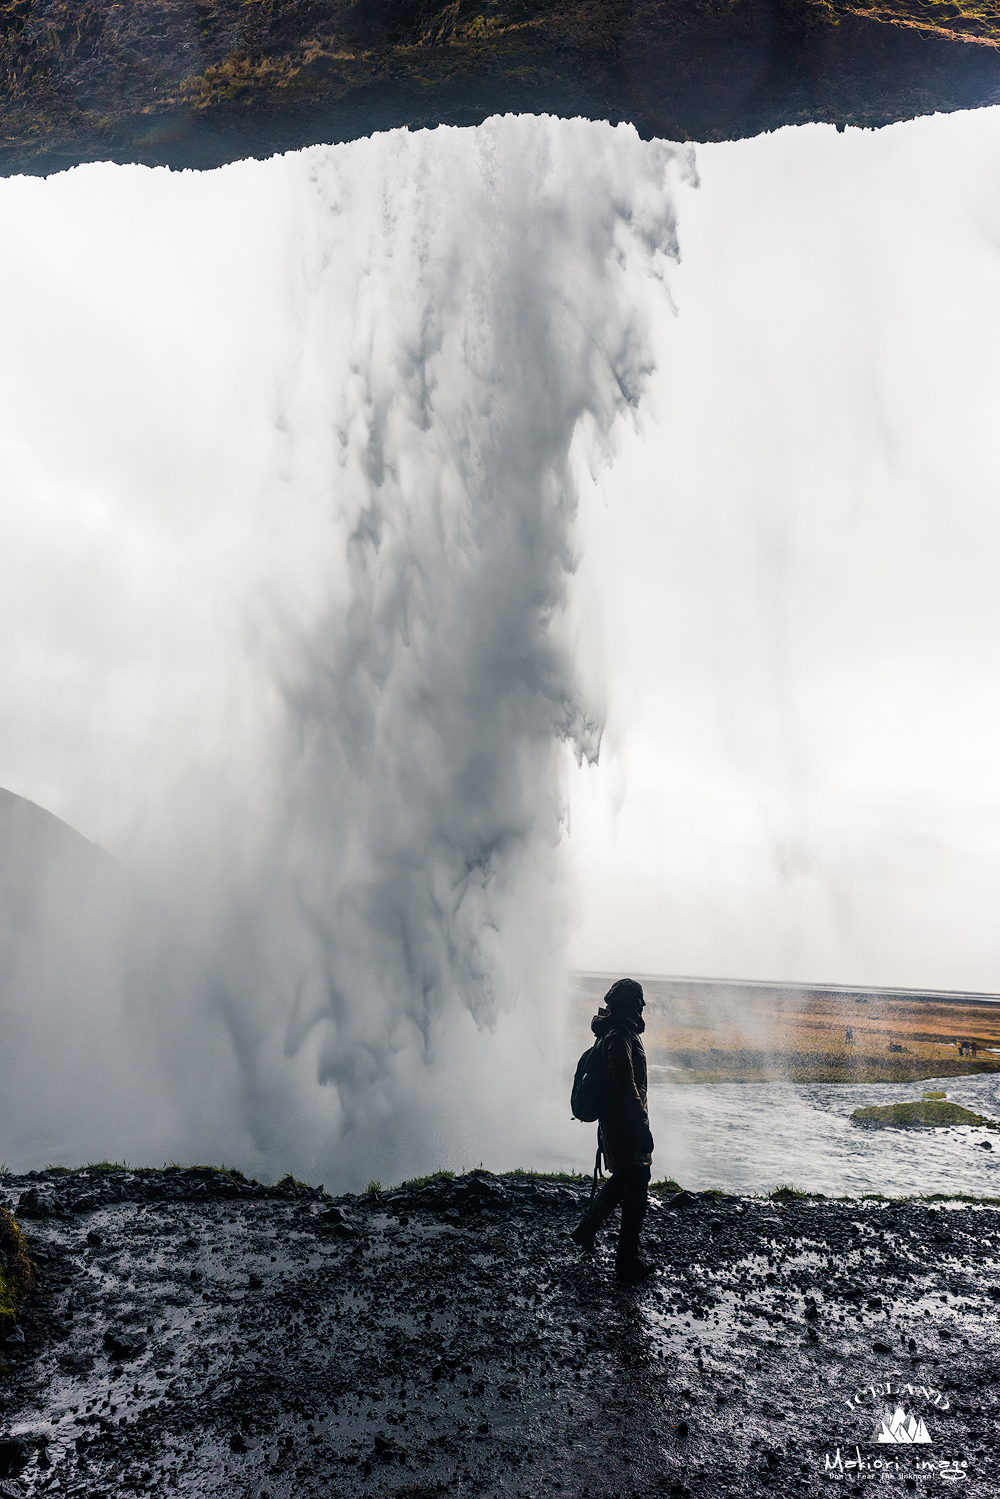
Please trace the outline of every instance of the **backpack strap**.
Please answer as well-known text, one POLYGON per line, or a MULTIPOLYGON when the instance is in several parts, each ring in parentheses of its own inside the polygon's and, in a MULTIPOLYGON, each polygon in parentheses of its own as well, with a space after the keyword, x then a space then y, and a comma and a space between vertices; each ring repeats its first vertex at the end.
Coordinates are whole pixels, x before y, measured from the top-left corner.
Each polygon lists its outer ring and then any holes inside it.
MULTIPOLYGON (((598 1128, 598 1139, 594 1170, 591 1188, 590 1199, 592 1203, 597 1192, 599 1178, 603 1179, 601 1174, 602 1148, 600 1132, 598 1128)), ((600 1065, 606 1070, 607 1062, 604 1052, 604 1044, 607 1034, 606 1030, 597 1040, 594 1047, 594 1052, 600 1059, 600 1065)))
POLYGON ((592 1203, 596 1194, 601 1164, 602 1149, 599 1137, 590 1197, 592 1203))

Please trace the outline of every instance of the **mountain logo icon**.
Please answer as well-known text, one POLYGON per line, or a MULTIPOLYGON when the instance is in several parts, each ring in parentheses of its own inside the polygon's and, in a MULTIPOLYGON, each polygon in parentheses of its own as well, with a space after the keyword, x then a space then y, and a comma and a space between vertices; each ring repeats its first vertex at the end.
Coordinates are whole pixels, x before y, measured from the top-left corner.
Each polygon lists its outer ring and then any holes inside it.
POLYGON ((876 1443, 900 1443, 905 1444, 930 1443, 932 1439, 922 1418, 918 1419, 911 1415, 907 1416, 901 1407, 897 1406, 890 1420, 883 1419, 875 1439, 876 1443))

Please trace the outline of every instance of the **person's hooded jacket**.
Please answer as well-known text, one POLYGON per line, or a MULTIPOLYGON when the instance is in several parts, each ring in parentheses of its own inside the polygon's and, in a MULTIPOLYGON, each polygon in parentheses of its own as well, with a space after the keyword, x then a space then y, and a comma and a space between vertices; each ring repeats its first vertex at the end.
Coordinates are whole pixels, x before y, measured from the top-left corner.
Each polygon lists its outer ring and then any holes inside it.
POLYGON ((606 1084, 599 1122, 599 1139, 608 1169, 612 1172, 636 1166, 650 1166, 652 1158, 648 1145, 650 1137, 647 1103, 647 1069, 644 1049, 640 1036, 644 1023, 640 1014, 614 1007, 600 1010, 591 1023, 591 1028, 601 1045, 606 1071, 606 1084))

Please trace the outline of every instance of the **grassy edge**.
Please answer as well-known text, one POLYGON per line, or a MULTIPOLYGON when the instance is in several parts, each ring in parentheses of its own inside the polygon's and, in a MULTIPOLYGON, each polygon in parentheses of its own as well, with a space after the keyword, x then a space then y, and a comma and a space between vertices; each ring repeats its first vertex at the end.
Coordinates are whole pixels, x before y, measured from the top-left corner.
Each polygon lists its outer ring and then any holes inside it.
MULTIPOLYGON (((718 1188, 685 1188, 673 1178, 663 1178, 650 1184, 649 1191, 659 1194, 670 1194, 683 1191, 704 1200, 737 1200, 782 1203, 796 1201, 843 1203, 883 1203, 888 1204, 949 1202, 953 1201, 1000 1208, 1000 1197, 984 1196, 958 1191, 889 1196, 882 1193, 847 1194, 835 1196, 782 1183, 769 1191, 733 1192, 718 1188)), ((556 1184, 582 1186, 591 1179, 589 1173, 540 1171, 533 1168, 518 1168, 494 1173, 481 1166, 461 1174, 444 1168, 423 1176, 405 1180, 390 1188, 383 1189, 379 1181, 371 1181, 361 1192, 348 1195, 376 1197, 417 1190, 436 1181, 453 1181, 463 1176, 492 1175, 504 1180, 534 1180, 556 1184)), ((185 1167, 173 1161, 160 1168, 128 1166, 124 1163, 99 1162, 76 1168, 55 1165, 46 1167, 41 1176, 66 1177, 83 1173, 125 1171, 138 1176, 158 1175, 167 1172, 204 1174, 208 1172, 251 1185, 258 1184, 235 1167, 194 1165, 185 1167)), ((309 1185, 288 1174, 277 1183, 312 1190, 309 1185)), ((0 1167, 0 1178, 14 1174, 4 1162, 0 1167)))

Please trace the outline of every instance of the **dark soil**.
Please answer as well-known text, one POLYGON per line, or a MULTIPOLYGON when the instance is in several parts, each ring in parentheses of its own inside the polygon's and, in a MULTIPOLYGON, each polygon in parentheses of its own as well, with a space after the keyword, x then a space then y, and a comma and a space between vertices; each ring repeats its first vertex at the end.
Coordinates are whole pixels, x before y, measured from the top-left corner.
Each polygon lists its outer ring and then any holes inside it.
POLYGON ((995 1205, 659 1194, 644 1235, 658 1275, 639 1292, 615 1288, 609 1243, 581 1257, 566 1238, 586 1187, 559 1180, 477 1173, 389 1193, 334 1199, 289 1181, 267 1189, 211 1171, 3 1178, 2 1187, 25 1227, 41 1275, 0 1375, 0 1491, 10 1495, 220 1494, 245 1496, 376 1495, 726 1495, 827 1491, 832 1479, 856 1486, 858 1469, 883 1492, 951 1492, 940 1470, 961 1475, 960 1492, 983 1497, 997 1493, 999 1218, 995 1205), (899 1405, 926 1421, 930 1446, 874 1445, 874 1431, 899 1405))
POLYGON ((873 127, 921 114, 978 106, 1000 98, 1000 5, 987 0, 600 0, 247 0, 0 0, 0 173, 46 173, 94 159, 208 168, 233 159, 352 139, 396 126, 474 125, 493 113, 528 112, 633 122, 643 137, 708 140, 746 136, 807 119, 873 127))

